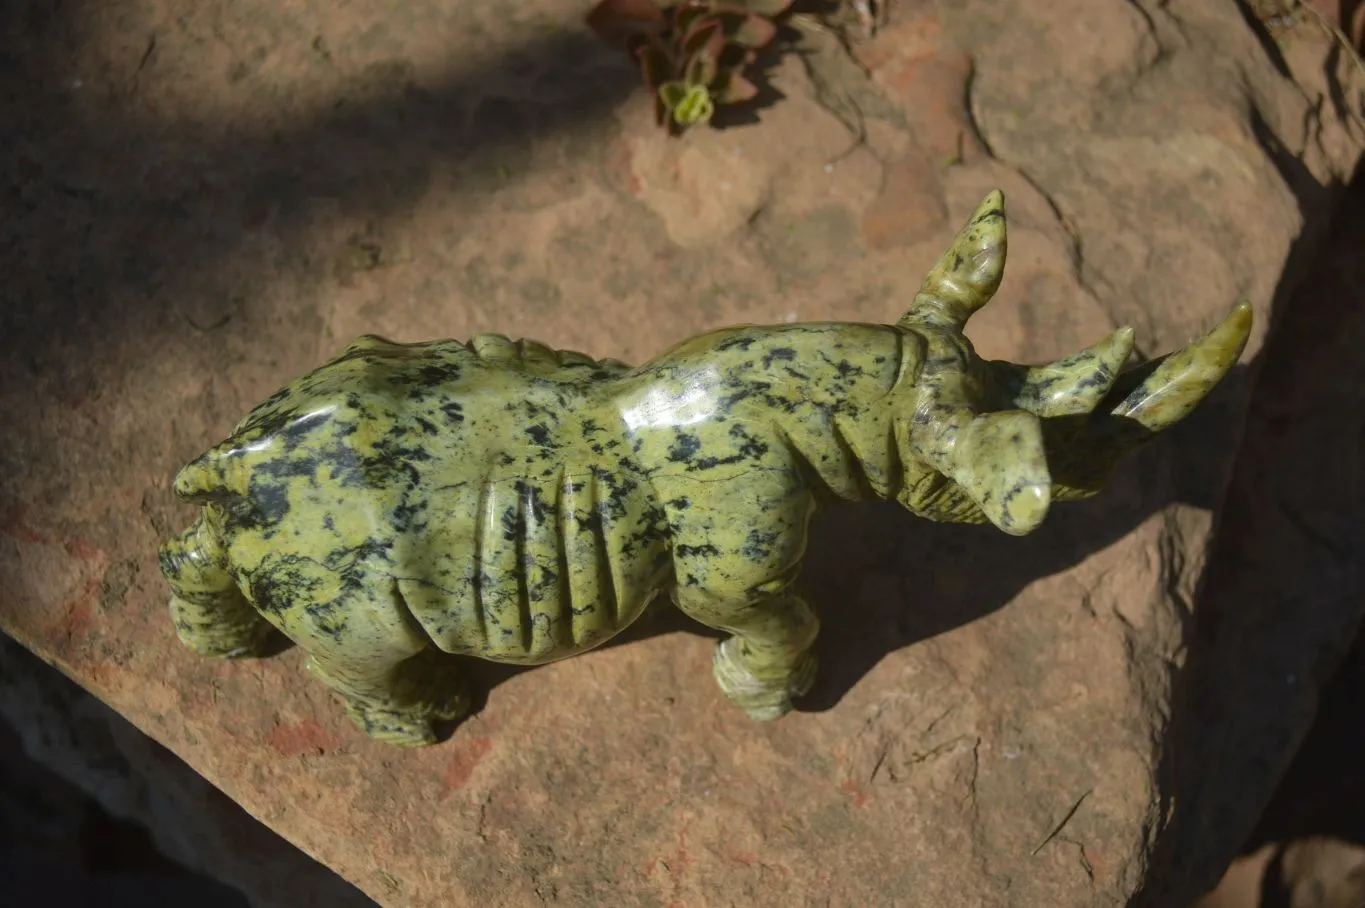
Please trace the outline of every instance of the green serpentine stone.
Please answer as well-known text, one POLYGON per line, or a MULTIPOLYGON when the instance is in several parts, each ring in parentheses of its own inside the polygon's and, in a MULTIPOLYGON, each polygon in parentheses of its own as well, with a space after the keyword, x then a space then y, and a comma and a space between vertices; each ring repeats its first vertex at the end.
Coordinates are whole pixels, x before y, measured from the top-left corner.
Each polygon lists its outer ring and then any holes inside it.
POLYGON ((961 330, 999 286, 1006 254, 1003 197, 988 196, 928 277, 907 313, 894 326, 832 322, 724 328, 687 340, 637 368, 488 333, 469 340, 400 345, 369 335, 256 407, 226 440, 185 467, 175 480, 177 494, 202 508, 192 528, 160 550, 176 631, 187 646, 204 655, 242 656, 260 653, 273 625, 309 653, 308 670, 345 698, 351 718, 370 736, 403 746, 432 743, 432 721, 460 719, 470 705, 464 681, 437 652, 532 665, 584 652, 628 627, 662 591, 693 619, 731 634, 715 650, 713 672, 726 697, 756 719, 779 718, 815 680, 816 612, 794 590, 816 508, 833 500, 891 498, 932 521, 992 524, 1016 536, 1039 527, 1052 502, 1094 495, 1124 454, 1190 413, 1238 360, 1251 329, 1251 308, 1243 302, 1207 337, 1178 352, 1122 374, 1134 337, 1128 328, 1058 363, 1032 367, 979 359, 961 330))

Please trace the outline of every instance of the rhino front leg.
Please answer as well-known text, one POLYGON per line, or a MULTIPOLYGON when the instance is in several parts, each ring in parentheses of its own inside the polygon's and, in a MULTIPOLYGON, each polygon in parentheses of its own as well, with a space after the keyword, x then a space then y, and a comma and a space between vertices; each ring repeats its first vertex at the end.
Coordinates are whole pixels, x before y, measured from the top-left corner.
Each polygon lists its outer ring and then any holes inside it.
POLYGON ((767 590, 761 587, 746 594, 720 597, 697 588, 681 588, 676 599, 681 610, 699 622, 732 635, 716 646, 713 659, 713 676, 727 699, 757 721, 772 721, 791 711, 793 698, 802 696, 812 688, 818 668, 813 646, 819 631, 819 619, 810 604, 800 596, 785 589, 767 590))
POLYGON ((264 651, 274 631, 271 626, 244 597, 227 570, 226 554, 216 536, 201 516, 187 531, 162 545, 159 552, 159 567, 171 589, 170 610, 177 636, 189 649, 202 656, 235 658, 258 655, 264 651))

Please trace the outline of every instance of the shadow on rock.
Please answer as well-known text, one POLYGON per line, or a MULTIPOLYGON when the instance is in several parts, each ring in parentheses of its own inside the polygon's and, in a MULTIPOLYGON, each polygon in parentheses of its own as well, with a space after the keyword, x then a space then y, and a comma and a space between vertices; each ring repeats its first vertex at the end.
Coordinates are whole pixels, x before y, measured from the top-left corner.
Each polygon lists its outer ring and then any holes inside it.
MULTIPOLYGON (((600 128, 639 82, 630 65, 584 30, 541 35, 514 49, 454 57, 444 82, 419 84, 413 64, 397 57, 339 81, 335 103, 310 110, 281 92, 249 124, 219 121, 197 109, 138 101, 138 73, 161 66, 171 73, 196 65, 194 48, 147 25, 143 60, 134 73, 112 72, 97 48, 128 39, 96 2, 6 3, 0 18, 0 195, 0 265, 6 276, 0 309, 0 366, 12 391, 43 380, 58 380, 74 398, 99 381, 98 365, 115 359, 111 348, 133 344, 144 358, 160 335, 183 330, 185 320, 201 333, 214 330, 228 318, 196 319, 183 305, 218 285, 234 259, 260 259, 251 231, 268 219, 287 259, 305 246, 319 206, 374 220, 408 212, 440 177, 464 194, 481 194, 518 178, 540 139, 600 128), (147 110, 169 109, 165 117, 152 117, 147 110)), ((256 50, 240 67, 296 38, 264 26, 248 35, 256 50)), ((249 305, 252 294, 245 287, 236 305, 249 305)), ((268 273, 241 261, 237 271, 268 273)))
MULTIPOLYGON (((1212 887, 1254 825, 1313 721, 1322 690, 1350 647, 1365 606, 1365 469, 1365 296, 1365 261, 1365 174, 1358 173, 1348 189, 1325 245, 1303 237, 1275 299, 1276 330, 1261 358, 1246 426, 1197 606, 1185 666, 1177 676, 1170 737, 1161 765, 1162 792, 1172 810, 1169 822, 1159 833, 1145 889, 1130 903, 1136 908, 1184 905, 1212 887), (1310 259, 1301 250, 1319 248, 1310 259)), ((1247 847, 1289 835, 1326 834, 1361 842, 1359 820, 1365 805, 1355 804, 1355 823, 1290 822, 1280 803, 1280 817, 1268 813, 1247 847)), ((1321 190, 1292 159, 1276 155, 1288 184, 1303 198, 1321 190)), ((1309 770, 1314 785, 1329 784, 1326 763, 1309 770)), ((1334 754, 1359 771, 1359 748, 1334 754)), ((1359 702, 1348 709, 1359 726, 1359 702)))

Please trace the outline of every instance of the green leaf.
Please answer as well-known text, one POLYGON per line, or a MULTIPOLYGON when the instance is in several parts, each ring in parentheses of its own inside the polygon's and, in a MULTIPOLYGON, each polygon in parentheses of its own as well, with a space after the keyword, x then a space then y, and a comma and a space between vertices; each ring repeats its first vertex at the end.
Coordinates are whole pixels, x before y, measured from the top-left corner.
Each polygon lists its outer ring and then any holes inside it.
POLYGON ((687 87, 685 95, 676 103, 672 106, 673 118, 680 126, 686 127, 709 121, 714 112, 714 103, 710 94, 706 87, 699 85, 692 85, 687 87))
POLYGON ((676 81, 670 81, 660 85, 658 89, 658 96, 670 113, 675 112, 680 105, 684 103, 689 93, 689 86, 682 82, 676 81))

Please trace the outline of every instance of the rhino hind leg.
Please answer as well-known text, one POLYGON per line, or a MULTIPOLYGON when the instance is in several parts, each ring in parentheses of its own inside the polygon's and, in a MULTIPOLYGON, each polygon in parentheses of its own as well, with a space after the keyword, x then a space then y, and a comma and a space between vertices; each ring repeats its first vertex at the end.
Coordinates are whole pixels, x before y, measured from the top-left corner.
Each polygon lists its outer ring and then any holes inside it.
POLYGON ((275 634, 274 629, 245 598, 228 572, 225 553, 201 518, 181 535, 166 542, 159 550, 160 570, 171 588, 170 611, 178 639, 193 652, 208 657, 238 658, 262 655, 267 652, 275 634))
POLYGON ((349 719, 368 737, 392 745, 410 747, 431 745, 438 741, 437 724, 457 721, 467 715, 472 704, 467 679, 450 657, 437 651, 403 603, 395 585, 391 590, 361 590, 340 601, 315 604, 292 602, 284 619, 291 637, 309 654, 306 664, 308 673, 344 698, 349 719))
POLYGON ((425 651, 395 664, 376 662, 358 665, 355 661, 310 655, 306 665, 311 675, 344 697, 347 716, 368 737, 394 746, 407 747, 427 746, 438 742, 437 724, 461 720, 470 712, 471 698, 466 677, 452 666, 440 664, 430 651, 425 651))

